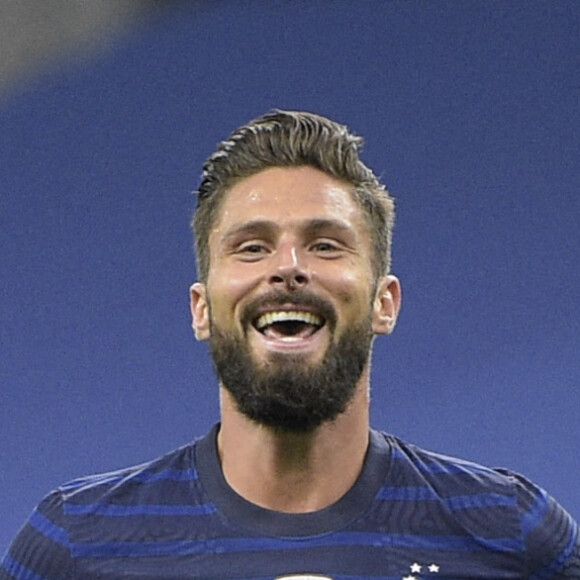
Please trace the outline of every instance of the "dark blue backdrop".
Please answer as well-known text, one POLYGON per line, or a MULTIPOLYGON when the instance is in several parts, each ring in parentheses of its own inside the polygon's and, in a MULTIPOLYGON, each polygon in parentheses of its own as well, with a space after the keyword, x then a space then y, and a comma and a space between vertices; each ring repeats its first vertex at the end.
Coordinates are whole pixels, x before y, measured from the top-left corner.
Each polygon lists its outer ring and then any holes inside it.
POLYGON ((195 275, 188 224, 202 161, 233 128, 273 107, 307 109, 331 116, 366 137, 365 160, 381 175, 399 202, 393 267, 404 283, 404 307, 395 335, 377 341, 373 374, 373 424, 428 448, 523 472, 553 493, 576 517, 580 516, 578 481, 580 462, 580 319, 578 293, 580 286, 579 108, 580 6, 577 2, 277 1, 260 2, 182 2, 97 61, 43 78, 36 87, 5 104, 0 114, 0 229, 1 257, 0 348, 2 404, 0 408, 0 552, 44 493, 63 481, 92 472, 111 470, 152 458, 205 432, 218 416, 216 386, 205 344, 196 344, 190 331, 187 290, 195 275))

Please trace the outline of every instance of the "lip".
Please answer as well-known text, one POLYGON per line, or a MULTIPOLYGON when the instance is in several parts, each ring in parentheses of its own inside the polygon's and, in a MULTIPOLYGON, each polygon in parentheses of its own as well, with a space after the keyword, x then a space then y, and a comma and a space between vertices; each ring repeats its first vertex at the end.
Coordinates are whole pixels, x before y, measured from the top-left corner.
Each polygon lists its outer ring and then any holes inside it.
POLYGON ((258 330, 257 323, 263 315, 278 312, 301 312, 311 314, 317 317, 322 322, 319 330, 327 325, 328 321, 328 317, 319 309, 307 304, 302 304, 299 302, 286 302, 281 304, 271 303, 264 304, 252 311, 251 315, 246 319, 244 324, 251 326, 254 330, 258 330))
POLYGON ((326 323, 309 337, 270 337, 266 336, 259 331, 252 325, 250 334, 254 337, 252 341, 255 345, 258 344, 263 349, 269 352, 281 352, 294 353, 315 351, 327 342, 328 333, 326 323))
POLYGON ((286 321, 297 321, 315 326, 316 328, 315 332, 321 328, 325 323, 324 319, 318 315, 304 310, 294 310, 290 311, 282 310, 278 310, 264 313, 256 318, 254 322, 255 328, 262 332, 268 325, 286 321))
POLYGON ((261 315, 273 312, 286 312, 297 311, 310 313, 319 316, 322 320, 326 320, 325 316, 316 309, 308 305, 297 303, 286 303, 281 305, 269 305, 261 307, 255 310, 252 317, 253 321, 257 320, 261 315))
POLYGON ((314 295, 299 294, 282 298, 279 294, 272 294, 268 296, 261 296, 248 305, 242 318, 242 325, 246 330, 250 347, 256 354, 263 353, 299 353, 309 356, 321 352, 325 352, 336 321, 334 310, 330 303, 314 295), (296 311, 309 313, 320 318, 322 325, 311 335, 306 337, 289 339, 282 337, 267 336, 257 329, 256 322, 265 314, 276 312, 294 312, 296 311))

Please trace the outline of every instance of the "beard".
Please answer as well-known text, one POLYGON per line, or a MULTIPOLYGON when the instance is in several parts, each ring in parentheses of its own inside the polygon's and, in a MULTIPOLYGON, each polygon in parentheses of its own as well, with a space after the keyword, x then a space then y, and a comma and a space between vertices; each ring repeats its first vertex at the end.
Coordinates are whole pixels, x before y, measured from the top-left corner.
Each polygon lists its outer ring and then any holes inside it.
MULTIPOLYGON (((323 358, 319 363, 308 364, 300 354, 271 353, 262 365, 254 361, 245 338, 220 330, 214 323, 211 330, 210 349, 217 374, 224 387, 232 396, 239 411, 253 421, 259 424, 288 432, 299 433, 311 432, 324 423, 333 421, 346 410, 355 393, 360 378, 368 362, 373 338, 370 314, 357 325, 351 327, 336 341, 331 341, 323 358)), ((312 303, 307 299, 301 299, 301 303, 312 303)), ((296 303, 296 296, 292 296, 292 302, 296 303)), ((335 317, 331 316, 330 321, 334 322, 335 317)))

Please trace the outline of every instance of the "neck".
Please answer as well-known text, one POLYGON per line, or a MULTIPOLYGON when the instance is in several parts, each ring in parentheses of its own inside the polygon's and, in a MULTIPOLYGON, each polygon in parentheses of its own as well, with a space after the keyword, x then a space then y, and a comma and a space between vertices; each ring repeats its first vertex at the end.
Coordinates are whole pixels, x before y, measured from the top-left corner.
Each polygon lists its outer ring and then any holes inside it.
POLYGON ((239 413, 228 391, 222 387, 221 394, 221 409, 222 421, 218 439, 218 451, 225 479, 236 492, 250 502, 265 508, 286 513, 304 513, 322 509, 338 501, 354 484, 361 471, 368 444, 369 430, 368 401, 368 376, 366 372, 347 410, 334 421, 323 425, 309 433, 293 433, 274 429, 257 424, 239 413))

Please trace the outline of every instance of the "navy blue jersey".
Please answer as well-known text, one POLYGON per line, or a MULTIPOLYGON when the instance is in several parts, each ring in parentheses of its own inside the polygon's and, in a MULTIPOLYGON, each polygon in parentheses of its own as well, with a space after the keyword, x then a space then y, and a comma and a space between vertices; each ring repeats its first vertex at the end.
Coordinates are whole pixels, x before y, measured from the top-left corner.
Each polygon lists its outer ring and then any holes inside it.
POLYGON ((216 448, 217 427, 207 436, 152 462, 118 472, 78 479, 59 488, 44 499, 15 539, 0 568, 0 580, 130 579, 303 580, 310 578, 394 580, 547 579, 580 578, 580 549, 577 524, 549 495, 519 475, 428 452, 388 435, 373 431, 361 475, 351 490, 335 504, 315 513, 285 514, 260 508, 244 500, 228 486, 221 471, 216 448))

